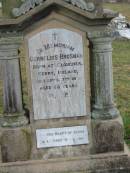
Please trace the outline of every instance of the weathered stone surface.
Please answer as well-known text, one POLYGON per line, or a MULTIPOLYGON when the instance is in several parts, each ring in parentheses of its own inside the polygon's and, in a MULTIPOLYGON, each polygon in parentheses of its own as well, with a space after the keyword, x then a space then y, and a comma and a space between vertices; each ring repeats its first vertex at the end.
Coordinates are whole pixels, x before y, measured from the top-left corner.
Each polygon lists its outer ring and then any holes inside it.
POLYGON ((18 40, 18 39, 14 37, 10 38, 5 38, 5 40, 2 38, 0 41, 0 50, 1 54, 0 55, 0 59, 3 65, 3 76, 4 94, 3 92, 4 98, 4 112, 8 114, 8 113, 12 113, 21 112, 23 111, 22 99, 21 86, 20 71, 18 54, 18 50, 21 39, 18 40))
POLYGON ((54 147, 69 146, 88 144, 89 144, 88 135, 88 130, 86 126, 74 126, 72 127, 64 127, 60 128, 42 129, 38 129, 36 130, 37 148, 50 148, 54 147))
POLYGON ((116 107, 114 103, 113 90, 113 81, 112 62, 112 33, 106 32, 94 32, 89 34, 89 38, 91 43, 92 48, 91 51, 90 66, 91 64, 91 75, 92 95, 92 118, 95 119, 112 119, 118 116, 119 116, 119 112, 116 107))
POLYGON ((11 129, 4 130, 1 139, 1 143, 2 157, 2 161, 5 162, 14 162, 22 160, 28 160, 30 158, 31 150, 31 139, 30 128, 26 128, 25 126, 25 128, 21 128, 11 129))
POLYGON ((24 111, 20 113, 10 114, 7 115, 5 113, 4 115, 0 117, 0 126, 3 127, 12 127, 12 128, 16 127, 20 127, 24 125, 28 124, 28 120, 24 111))
MULTIPOLYGON (((59 158, 70 158, 74 157, 87 156, 90 154, 91 142, 91 130, 89 117, 87 122, 85 117, 77 117, 75 118, 71 118, 55 119, 43 120, 35 121, 35 123, 33 127, 34 128, 33 133, 34 137, 34 141, 33 144, 34 144, 31 157, 32 160, 37 159, 35 160, 43 159, 45 160, 59 158), (79 125, 77 126, 87 125, 88 130, 88 134, 89 144, 78 145, 74 146, 62 146, 64 147, 58 146, 60 147, 43 148, 37 149, 36 140, 36 129, 41 129, 46 128, 44 129, 53 128, 70 127, 76 126, 79 125)), ((46 137, 45 139, 47 139, 46 137)))
POLYGON ((3 62, 4 66, 4 71, 3 69, 4 77, 4 112, 8 114, 9 113, 23 112, 22 111, 23 109, 21 95, 21 84, 20 80, 19 65, 19 61, 16 59, 12 59, 14 60, 6 60, 3 62))
POLYGON ((129 159, 126 155, 110 154, 108 155, 106 155, 94 156, 90 158, 87 157, 73 158, 56 159, 52 159, 47 161, 31 161, 23 162, 9 163, 3 164, 5 165, 0 164, 0 171, 3 173, 8 173, 6 172, 13 173, 27 173, 25 172, 32 173, 129 173, 130 171, 130 157, 129 159))
MULTIPOLYGON (((36 5, 40 5, 44 3, 46 0, 27 0, 19 7, 21 8, 14 8, 12 11, 14 16, 17 17, 28 12, 29 10, 33 9, 36 5)), ((72 4, 72 5, 82 9, 83 10, 85 10, 91 12, 95 10, 95 7, 93 3, 91 2, 85 2, 85 0, 63 0, 66 2, 72 4)))
POLYGON ((61 28, 52 29, 44 30, 32 36, 28 39, 28 43, 29 59, 31 75, 32 90, 33 102, 34 118, 35 120, 42 119, 69 117, 83 116, 87 115, 86 106, 86 98, 84 68, 84 62, 85 56, 83 52, 83 39, 81 35, 76 32, 61 28))
POLYGON ((2 126, 9 126, 9 123, 11 127, 11 121, 13 125, 14 123, 15 125, 13 126, 17 126, 22 122, 27 125, 28 121, 26 117, 22 118, 24 119, 20 118, 20 119, 15 116, 24 116, 23 106, 22 97, 21 79, 20 70, 20 65, 18 53, 18 49, 22 41, 21 37, 13 36, 9 37, 2 37, 0 41, 0 63, 2 64, 3 68, 2 72, 3 88, 3 104, 4 114, 10 117, 13 116, 14 122, 9 120, 11 119, 6 117, 5 121, 2 116, 1 119, 2 120, 0 124, 2 126), (18 120, 22 120, 19 124, 18 120), (17 121, 17 125, 16 125, 16 121, 17 121), (14 116, 12 115, 15 114, 14 116))
MULTIPOLYGON (((46 160, 51 159, 62 158, 60 159, 65 158, 69 158, 83 156, 89 155, 89 144, 87 148, 86 145, 80 145, 78 146, 72 146, 60 147, 47 149, 44 154, 44 155, 41 154, 37 155, 41 157, 39 158, 46 160)), ((37 157, 36 159, 38 159, 37 157)))
MULTIPOLYGON (((111 19, 117 16, 118 15, 114 13, 111 15, 107 15, 105 12, 105 18, 104 15, 103 8, 94 10, 94 12, 86 12, 86 11, 81 9, 77 10, 77 8, 74 8, 73 5, 70 4, 70 5, 66 2, 62 0, 49 0, 45 1, 43 5, 40 5, 33 9, 28 13, 27 13, 21 17, 19 17, 16 19, 6 19, 6 20, 2 18, 0 24, 0 35, 2 35, 8 31, 8 33, 11 32, 10 34, 14 32, 15 34, 18 30, 22 34, 21 32, 31 26, 36 22, 41 19, 45 19, 45 17, 48 21, 49 18, 46 18, 46 16, 48 13, 48 7, 50 7, 49 9, 54 12, 55 11, 56 13, 56 8, 58 8, 58 9, 57 13, 62 14, 64 15, 62 16, 61 17, 61 21, 65 22, 65 20, 68 24, 69 20, 71 20, 70 26, 73 23, 73 25, 77 26, 79 29, 79 27, 86 31, 87 30, 91 31, 91 30, 95 29, 96 30, 99 28, 103 29, 109 22, 111 19), (69 18, 67 19, 62 20, 65 16, 69 18), (81 23, 78 25, 75 23, 77 22, 81 23), (88 19, 92 19, 93 20, 88 20, 88 19), (55 8, 52 7, 56 6, 55 7, 55 8), (100 12, 101 10, 101 14, 100 12), (73 22, 72 21, 73 18, 73 22)), ((97 8, 99 2, 95 1, 96 6, 97 8)), ((52 17, 54 20, 54 14, 53 12, 52 17)))
POLYGON ((119 119, 114 119, 116 120, 102 121, 92 120, 93 142, 93 147, 94 147, 92 152, 96 153, 100 153, 113 152, 124 151, 124 134, 122 121, 119 119))

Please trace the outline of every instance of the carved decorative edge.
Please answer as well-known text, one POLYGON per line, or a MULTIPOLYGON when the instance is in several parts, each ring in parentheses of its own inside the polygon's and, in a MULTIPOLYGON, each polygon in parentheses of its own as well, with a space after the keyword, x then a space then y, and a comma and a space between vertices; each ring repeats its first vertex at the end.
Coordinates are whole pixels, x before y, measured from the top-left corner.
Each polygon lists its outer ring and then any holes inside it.
POLYGON ((109 38, 114 38, 115 32, 113 30, 109 30, 107 29, 103 31, 98 31, 88 32, 88 37, 90 40, 93 39, 100 39, 108 37, 109 38))
POLYGON ((69 3, 82 9, 83 10, 91 12, 95 10, 95 6, 94 3, 90 2, 86 2, 83 0, 63 0, 69 3))
MULTIPOLYGON (((18 17, 24 14, 25 14, 32 9, 39 5, 41 5, 46 1, 48 0, 27 0, 18 8, 14 8, 12 11, 12 13, 14 17, 18 17)), ((62 0, 64 1, 83 10, 90 12, 94 11, 95 9, 95 5, 91 2, 86 3, 84 0, 62 0)))

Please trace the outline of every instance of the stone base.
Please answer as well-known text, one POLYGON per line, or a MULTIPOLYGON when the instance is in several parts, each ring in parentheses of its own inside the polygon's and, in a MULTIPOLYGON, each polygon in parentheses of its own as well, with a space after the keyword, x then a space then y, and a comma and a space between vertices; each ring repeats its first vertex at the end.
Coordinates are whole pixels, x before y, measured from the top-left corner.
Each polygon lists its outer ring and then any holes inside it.
POLYGON ((124 150, 124 131, 122 119, 120 116, 118 118, 111 120, 92 120, 92 126, 93 142, 92 153, 95 154, 99 153, 116 152, 123 152, 124 150))
POLYGON ((14 127, 12 128, 16 127, 20 127, 24 125, 27 125, 29 121, 28 118, 23 114, 25 113, 19 113, 19 114, 1 115, 0 118, 0 127, 14 127))
POLYGON ((48 160, 44 161, 42 160, 21 162, 17 162, 0 164, 0 173, 130 173, 130 159, 127 155, 123 154, 120 154, 113 153, 105 155, 104 154, 98 155, 88 156, 90 157, 75 158, 48 160))
POLYGON ((0 129, 0 140, 1 162, 12 162, 21 161, 25 161, 30 159, 32 145, 31 138, 31 129, 28 125, 27 127, 15 128, 6 128, 0 129))
POLYGON ((106 119, 110 120, 115 118, 119 116, 120 116, 120 112, 119 111, 116 107, 112 106, 114 107, 104 109, 103 111, 103 109, 99 109, 93 108, 92 114, 92 118, 95 119, 99 119, 102 120, 100 119, 105 120, 103 119, 107 120, 106 119))

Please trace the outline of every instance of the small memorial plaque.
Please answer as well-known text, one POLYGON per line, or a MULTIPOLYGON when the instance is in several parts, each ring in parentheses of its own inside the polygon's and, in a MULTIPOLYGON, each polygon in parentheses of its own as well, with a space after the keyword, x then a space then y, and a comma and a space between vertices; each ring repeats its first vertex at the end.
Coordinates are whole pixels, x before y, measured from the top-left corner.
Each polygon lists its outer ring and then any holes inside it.
POLYGON ((36 132, 37 144, 37 148, 45 148, 56 147, 63 146, 76 145, 87 144, 89 143, 88 136, 88 131, 86 126, 76 126, 72 127, 57 128, 45 129, 37 129, 36 132))
POLYGON ((68 117, 83 116, 87 114, 86 111, 85 90, 84 69, 83 46, 82 36, 79 33, 70 31, 65 29, 49 29, 36 34, 28 39, 29 52, 29 56, 31 76, 33 97, 34 120, 40 119, 44 119, 64 117, 68 117))

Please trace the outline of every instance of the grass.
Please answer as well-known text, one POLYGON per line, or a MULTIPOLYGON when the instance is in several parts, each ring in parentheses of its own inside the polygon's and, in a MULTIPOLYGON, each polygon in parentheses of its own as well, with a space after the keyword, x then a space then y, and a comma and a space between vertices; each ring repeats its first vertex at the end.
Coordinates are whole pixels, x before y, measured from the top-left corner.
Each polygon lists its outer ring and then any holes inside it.
POLYGON ((130 22, 130 4, 126 3, 105 3, 104 6, 104 8, 112 9, 112 10, 122 13, 125 17, 126 15, 126 17, 130 22))
POLYGON ((121 114, 123 118, 125 129, 125 137, 126 141, 130 146, 130 41, 115 41, 113 44, 113 49, 114 47, 113 54, 113 63, 114 81, 115 101, 117 104, 118 109, 119 109, 121 114))

